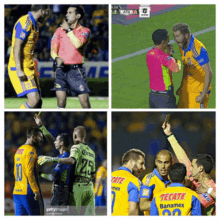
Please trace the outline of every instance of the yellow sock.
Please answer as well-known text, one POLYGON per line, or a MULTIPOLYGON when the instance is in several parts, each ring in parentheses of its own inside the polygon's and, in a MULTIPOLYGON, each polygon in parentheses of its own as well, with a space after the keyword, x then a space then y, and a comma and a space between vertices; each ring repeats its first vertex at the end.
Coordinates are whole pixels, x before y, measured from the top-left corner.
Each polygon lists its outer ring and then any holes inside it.
POLYGON ((30 109, 31 108, 26 102, 24 105, 23 103, 20 107, 20 109, 30 109))

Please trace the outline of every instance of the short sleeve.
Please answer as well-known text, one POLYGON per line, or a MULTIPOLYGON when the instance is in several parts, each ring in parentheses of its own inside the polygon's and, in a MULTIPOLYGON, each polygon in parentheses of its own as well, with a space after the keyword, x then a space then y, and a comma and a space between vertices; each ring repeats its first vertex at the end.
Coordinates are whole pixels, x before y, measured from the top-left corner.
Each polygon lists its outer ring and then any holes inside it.
POLYGON ((72 157, 76 160, 78 160, 79 156, 79 152, 80 154, 79 149, 77 145, 73 145, 71 148, 70 153, 70 157, 72 157))
POLYGON ((53 44, 57 44, 59 42, 60 34, 60 28, 58 28, 55 32, 51 40, 52 45, 53 44))
POLYGON ((199 56, 193 58, 198 62, 198 64, 201 66, 207 64, 209 61, 209 57, 207 51, 204 47, 201 47, 200 53, 199 56))
POLYGON ((155 216, 159 215, 158 210, 156 204, 156 199, 155 196, 151 203, 150 210, 150 215, 155 216))
POLYGON ((144 179, 142 186, 141 184, 140 193, 140 198, 146 198, 150 199, 152 197, 153 191, 155 187, 155 185, 151 178, 147 177, 146 177, 145 181, 144 179))
POLYGON ((130 201, 138 203, 139 201, 139 192, 138 188, 134 183, 130 182, 128 185, 127 191, 128 191, 129 196, 128 201, 130 201))
POLYGON ((79 40, 82 41, 80 42, 84 44, 88 42, 87 41, 89 40, 90 33, 90 30, 88 29, 84 29, 86 30, 83 30, 79 37, 79 40))
POLYGON ((192 210, 191 215, 202 215, 201 210, 201 204, 198 198, 194 196, 192 196, 192 210))
POLYGON ((31 20, 29 16, 25 19, 20 19, 22 20, 18 21, 15 27, 15 38, 17 38, 23 40, 23 41, 26 40, 26 39, 30 33, 31 29, 31 23, 32 25, 31 20))

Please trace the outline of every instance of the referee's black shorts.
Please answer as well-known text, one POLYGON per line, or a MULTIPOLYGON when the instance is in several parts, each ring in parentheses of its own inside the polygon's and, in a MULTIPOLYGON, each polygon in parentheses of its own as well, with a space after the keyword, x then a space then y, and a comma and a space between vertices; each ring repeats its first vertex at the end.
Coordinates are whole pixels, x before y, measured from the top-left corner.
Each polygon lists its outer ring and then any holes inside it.
POLYGON ((62 185, 56 185, 55 183, 53 191, 51 198, 51 206, 67 206, 69 203, 69 187, 65 185, 61 184, 62 185))
POLYGON ((54 89, 53 87, 52 91, 65 91, 73 96, 77 96, 80 94, 90 93, 91 92, 88 87, 85 69, 85 66, 84 68, 81 64, 79 65, 65 65, 62 67, 58 67, 56 70, 55 80, 54 83, 54 89))

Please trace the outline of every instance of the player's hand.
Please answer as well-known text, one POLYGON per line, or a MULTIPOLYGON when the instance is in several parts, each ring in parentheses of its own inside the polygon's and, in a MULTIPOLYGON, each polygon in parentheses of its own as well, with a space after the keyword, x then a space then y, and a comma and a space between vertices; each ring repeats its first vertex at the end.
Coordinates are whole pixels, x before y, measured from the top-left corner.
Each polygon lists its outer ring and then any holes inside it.
POLYGON ((196 102, 202 103, 204 101, 205 97, 206 96, 202 94, 196 97, 196 102))
POLYGON ((44 165, 42 164, 48 163, 57 162, 58 163, 59 162, 59 158, 57 157, 42 156, 39 156, 38 159, 38 164, 40 165, 44 165))
POLYGON ((167 54, 171 55, 170 56, 174 53, 173 49, 173 45, 169 44, 167 46, 167 54))
POLYGON ((35 193, 34 199, 36 200, 40 200, 41 196, 40 197, 40 193, 35 193))
POLYGON ((204 183, 200 183, 200 184, 196 189, 196 191, 198 194, 207 193, 207 192, 210 187, 204 183))
POLYGON ((57 67, 60 67, 64 62, 63 58, 59 58, 55 59, 57 60, 57 67))
POLYGON ((18 71, 17 70, 17 75, 21 82, 24 82, 28 80, 27 76, 25 74, 22 70, 18 71))
POLYGON ((40 117, 40 116, 37 115, 39 114, 35 114, 34 117, 35 123, 36 121, 37 126, 41 127, 43 124, 42 125, 42 121, 40 117))
POLYGON ((65 30, 69 29, 70 27, 67 21, 65 20, 64 20, 61 25, 61 28, 65 30))
POLYGON ((164 133, 168 136, 172 134, 171 130, 171 126, 169 122, 164 122, 162 126, 164 133))

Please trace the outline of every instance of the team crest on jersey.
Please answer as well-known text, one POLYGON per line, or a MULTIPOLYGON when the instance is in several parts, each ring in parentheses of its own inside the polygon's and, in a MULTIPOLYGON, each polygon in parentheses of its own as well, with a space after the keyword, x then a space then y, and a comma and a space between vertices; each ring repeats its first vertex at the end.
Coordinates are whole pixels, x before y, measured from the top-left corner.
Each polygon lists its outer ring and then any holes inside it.
POLYGON ((85 89, 83 85, 80 85, 79 88, 80 91, 84 91, 84 89, 85 89))
POLYGON ((87 39, 88 37, 88 33, 86 32, 81 34, 84 35, 87 39))
POLYGON ((20 35, 21 40, 22 39, 25 39, 25 33, 22 31, 20 35))
POLYGON ((143 189, 143 191, 142 195, 145 196, 149 197, 149 189, 143 189))
POLYGON ((56 88, 61 88, 61 85, 57 84, 56 83, 56 88))

